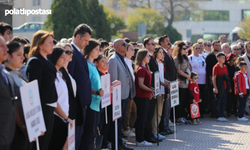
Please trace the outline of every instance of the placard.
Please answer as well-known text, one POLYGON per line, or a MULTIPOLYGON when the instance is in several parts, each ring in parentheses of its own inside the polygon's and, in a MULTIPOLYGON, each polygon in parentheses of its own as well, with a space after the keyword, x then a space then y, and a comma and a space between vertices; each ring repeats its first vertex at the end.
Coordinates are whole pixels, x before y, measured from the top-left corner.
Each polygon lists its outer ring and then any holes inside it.
POLYGON ((38 88, 38 84, 37 80, 35 80, 21 87, 20 88, 21 100, 23 108, 24 115, 24 119, 26 124, 27 133, 28 131, 29 141, 31 142, 41 134, 41 132, 45 132, 46 130, 42 109, 40 101, 40 97, 38 88))
POLYGON ((73 120, 73 126, 72 129, 69 123, 68 125, 68 150, 75 150, 75 120, 73 120))
POLYGON ((154 73, 154 78, 155 88, 154 86, 155 90, 155 96, 161 95, 160 94, 160 72, 158 71, 154 73))
POLYGON ((176 106, 179 105, 179 93, 178 82, 176 81, 174 81, 170 83, 171 86, 170 91, 170 96, 171 104, 171 108, 176 106))
POLYGON ((113 115, 113 121, 114 121, 118 119, 122 116, 121 113, 121 84, 117 84, 117 85, 113 87, 112 102, 113 102, 112 107, 113 113, 112 117, 113 115))
POLYGON ((192 119, 200 117, 200 114, 199 107, 198 103, 195 103, 190 105, 190 109, 191 117, 192 119))
POLYGON ((105 74, 107 75, 102 75, 101 78, 101 87, 104 92, 104 94, 101 101, 101 107, 103 108, 109 106, 111 104, 110 95, 110 74, 105 74))

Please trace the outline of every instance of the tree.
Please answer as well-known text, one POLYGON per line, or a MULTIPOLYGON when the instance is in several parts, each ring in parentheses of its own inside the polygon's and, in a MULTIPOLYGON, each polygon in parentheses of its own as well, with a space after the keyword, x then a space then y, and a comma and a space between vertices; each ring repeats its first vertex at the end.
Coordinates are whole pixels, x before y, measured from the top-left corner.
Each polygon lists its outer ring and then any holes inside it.
POLYGON ((100 5, 98 0, 86 0, 87 2, 86 1, 87 11, 88 9, 87 15, 88 19, 87 24, 91 26, 89 27, 92 27, 94 31, 93 37, 98 38, 102 38, 108 41, 112 40, 111 39, 111 34, 110 23, 107 19, 107 16, 105 12, 102 4, 101 3, 100 5))
POLYGON ((250 16, 246 17, 243 21, 240 26, 242 30, 239 32, 239 35, 241 39, 245 39, 249 41, 250 41, 250 16))
POLYGON ((174 43, 175 41, 182 40, 182 36, 175 28, 171 26, 167 26, 163 31, 163 33, 168 35, 170 38, 171 43, 174 43))
POLYGON ((137 8, 138 9, 134 9, 133 12, 128 15, 127 20, 127 27, 128 31, 137 31, 139 22, 140 23, 145 23, 147 28, 147 34, 162 35, 162 30, 164 29, 163 18, 160 14, 155 11, 156 10, 151 9, 137 8))
POLYGON ((110 9, 106 8, 104 8, 105 14, 106 12, 108 22, 110 23, 111 33, 112 36, 116 36, 117 35, 119 30, 127 28, 126 27, 125 22, 123 18, 118 16, 115 12, 110 9))
POLYGON ((82 5, 81 1, 77 0, 76 0, 72 3, 71 1, 67 0, 54 0, 51 6, 52 14, 50 15, 48 15, 47 19, 44 24, 44 29, 47 30, 53 30, 54 32, 55 39, 59 40, 62 38, 67 38, 72 37, 74 29, 79 24, 87 21, 87 16, 86 18, 83 8, 82 10, 82 5))

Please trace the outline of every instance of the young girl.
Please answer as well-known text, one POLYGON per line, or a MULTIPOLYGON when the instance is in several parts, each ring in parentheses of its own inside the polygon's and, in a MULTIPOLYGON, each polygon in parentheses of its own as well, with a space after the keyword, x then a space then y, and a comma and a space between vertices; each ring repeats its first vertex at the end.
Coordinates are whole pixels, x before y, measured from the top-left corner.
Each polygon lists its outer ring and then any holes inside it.
POLYGON ((150 71, 149 73, 148 65, 150 58, 148 51, 144 49, 140 49, 142 50, 139 50, 136 57, 135 68, 136 71, 135 76, 136 95, 134 99, 135 102, 137 107, 137 120, 135 132, 136 132, 136 136, 137 146, 152 146, 152 143, 150 143, 144 140, 144 131, 149 109, 150 100, 154 95, 154 90, 151 89, 151 81, 152 77, 150 71))
MULTIPOLYGON (((190 103, 198 103, 202 102, 201 97, 199 93, 200 91, 199 92, 199 87, 197 83, 198 79, 198 74, 195 72, 191 72, 191 82, 189 83, 188 90, 189 88, 190 103)), ((200 124, 202 124, 202 122, 200 122, 198 118, 194 118, 193 120, 193 124, 195 125, 200 124)))
POLYGON ((247 98, 249 95, 249 88, 250 86, 248 77, 246 72, 247 66, 246 62, 242 61, 239 63, 239 67, 240 71, 236 73, 236 75, 234 77, 235 91, 235 95, 237 95, 239 100, 239 108, 238 113, 239 111, 238 120, 239 121, 248 121, 248 119, 244 117, 244 112, 246 105, 247 98))

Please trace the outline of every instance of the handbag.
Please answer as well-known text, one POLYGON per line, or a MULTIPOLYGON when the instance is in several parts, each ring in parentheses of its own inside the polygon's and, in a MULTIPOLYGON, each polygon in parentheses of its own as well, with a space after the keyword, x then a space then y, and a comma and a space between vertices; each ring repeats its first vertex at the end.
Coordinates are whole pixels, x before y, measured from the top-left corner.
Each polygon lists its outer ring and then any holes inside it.
POLYGON ((97 127, 97 135, 94 139, 94 149, 92 150, 101 150, 102 146, 103 138, 104 137, 100 134, 99 127, 97 127))

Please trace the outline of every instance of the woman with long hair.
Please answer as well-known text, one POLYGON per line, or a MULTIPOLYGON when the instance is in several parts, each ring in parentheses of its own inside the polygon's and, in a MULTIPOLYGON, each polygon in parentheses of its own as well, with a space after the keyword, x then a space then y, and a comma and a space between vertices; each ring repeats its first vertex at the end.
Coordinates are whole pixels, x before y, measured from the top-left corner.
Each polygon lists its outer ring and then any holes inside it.
POLYGON ((186 110, 189 110, 189 101, 188 94, 189 96, 188 90, 188 86, 190 78, 191 72, 191 66, 190 66, 188 58, 186 54, 186 45, 185 43, 181 41, 177 41, 176 43, 175 41, 175 46, 173 52, 173 56, 175 64, 175 66, 177 70, 178 78, 180 82, 179 89, 179 97, 180 103, 176 108, 176 118, 178 119, 177 122, 182 124, 186 124, 189 122, 184 118, 190 113, 186 110))
POLYGON ((146 49, 142 49, 140 50, 139 50, 136 56, 135 65, 135 71, 136 69, 135 75, 135 79, 136 95, 134 99, 135 102, 137 107, 137 120, 135 129, 137 146, 152 146, 152 143, 150 143, 144 140, 144 131, 149 109, 150 101, 154 95, 154 91, 155 90, 151 89, 151 81, 152 77, 150 72, 148 68, 148 64, 150 59, 149 53, 146 49))
MULTIPOLYGON (((51 54, 52 53, 54 44, 53 43, 53 33, 41 30, 38 30, 33 36, 29 54, 28 55, 29 59, 26 66, 27 66, 26 73, 29 82, 34 81, 32 80, 37 80, 38 82, 40 97, 43 115, 45 123, 46 131, 43 136, 39 136, 39 145, 41 150, 48 150, 49 143, 51 139, 52 129, 53 131, 54 117, 54 112, 55 108, 57 105, 57 97, 58 99, 57 92, 55 87, 56 71, 57 73, 55 66, 47 59, 47 55, 51 54)), ((37 148, 36 147, 35 143, 34 141, 33 149, 37 148)))

